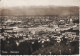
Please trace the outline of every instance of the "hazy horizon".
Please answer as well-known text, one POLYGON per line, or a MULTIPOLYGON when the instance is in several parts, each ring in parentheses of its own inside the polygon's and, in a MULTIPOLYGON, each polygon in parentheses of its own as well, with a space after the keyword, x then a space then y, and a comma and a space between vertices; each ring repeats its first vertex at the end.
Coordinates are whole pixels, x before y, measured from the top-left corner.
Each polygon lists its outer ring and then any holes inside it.
POLYGON ((1 0, 0 3, 0 13, 1 11, 0 15, 64 15, 75 14, 79 14, 79 9, 78 5, 79 7, 79 2, 80 0, 1 0))

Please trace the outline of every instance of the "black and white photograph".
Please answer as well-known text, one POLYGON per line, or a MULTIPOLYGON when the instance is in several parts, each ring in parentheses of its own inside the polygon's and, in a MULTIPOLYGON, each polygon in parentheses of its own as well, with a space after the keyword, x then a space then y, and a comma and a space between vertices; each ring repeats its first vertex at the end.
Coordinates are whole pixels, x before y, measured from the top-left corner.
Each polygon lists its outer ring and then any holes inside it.
POLYGON ((0 54, 3 55, 79 55, 79 4, 80 0, 0 0, 0 54))

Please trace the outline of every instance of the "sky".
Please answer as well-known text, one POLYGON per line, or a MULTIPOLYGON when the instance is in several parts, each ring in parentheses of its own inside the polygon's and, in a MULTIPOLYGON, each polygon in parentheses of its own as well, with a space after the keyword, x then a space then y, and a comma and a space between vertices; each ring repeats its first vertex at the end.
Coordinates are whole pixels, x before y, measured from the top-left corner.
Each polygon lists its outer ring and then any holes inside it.
POLYGON ((80 0, 1 0, 0 3, 0 8, 15 7, 16 6, 46 6, 50 5, 61 6, 79 6, 79 4, 80 0))

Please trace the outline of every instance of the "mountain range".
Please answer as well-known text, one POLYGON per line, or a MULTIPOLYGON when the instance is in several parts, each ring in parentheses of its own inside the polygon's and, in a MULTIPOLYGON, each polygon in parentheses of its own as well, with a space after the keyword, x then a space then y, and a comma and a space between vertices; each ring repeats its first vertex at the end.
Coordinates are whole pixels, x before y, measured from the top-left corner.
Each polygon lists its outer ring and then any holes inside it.
POLYGON ((16 7, 4 8, 0 9, 0 15, 7 16, 13 16, 11 15, 18 16, 22 16, 25 15, 23 16, 30 15, 57 15, 61 16, 72 15, 78 15, 79 13, 79 7, 77 6, 64 7, 58 6, 31 6, 29 7, 24 6, 20 7, 16 7))

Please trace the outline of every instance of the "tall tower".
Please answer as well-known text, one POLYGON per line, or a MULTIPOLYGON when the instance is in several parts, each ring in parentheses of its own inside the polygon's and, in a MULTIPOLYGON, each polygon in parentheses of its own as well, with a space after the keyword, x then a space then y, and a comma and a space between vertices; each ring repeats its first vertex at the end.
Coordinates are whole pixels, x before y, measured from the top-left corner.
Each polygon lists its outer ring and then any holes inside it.
POLYGON ((70 20, 70 24, 73 24, 73 21, 71 17, 70 20))

